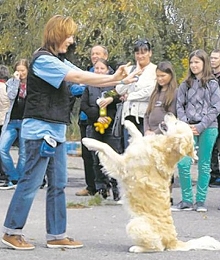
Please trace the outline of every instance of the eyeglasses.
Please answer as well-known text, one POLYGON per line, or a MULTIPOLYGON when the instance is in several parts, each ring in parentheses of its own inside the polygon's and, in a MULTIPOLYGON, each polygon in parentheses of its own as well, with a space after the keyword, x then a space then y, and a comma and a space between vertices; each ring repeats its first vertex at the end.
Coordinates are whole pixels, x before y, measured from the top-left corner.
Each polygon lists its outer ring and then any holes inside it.
POLYGON ((140 40, 136 40, 134 43, 135 48, 136 47, 147 46, 147 47, 150 51, 151 47, 151 45, 149 41, 144 39, 138 39, 140 40))
POLYGON ((133 43, 136 44, 134 45, 142 43, 143 44, 148 44, 149 42, 149 41, 141 39, 137 40, 133 43))

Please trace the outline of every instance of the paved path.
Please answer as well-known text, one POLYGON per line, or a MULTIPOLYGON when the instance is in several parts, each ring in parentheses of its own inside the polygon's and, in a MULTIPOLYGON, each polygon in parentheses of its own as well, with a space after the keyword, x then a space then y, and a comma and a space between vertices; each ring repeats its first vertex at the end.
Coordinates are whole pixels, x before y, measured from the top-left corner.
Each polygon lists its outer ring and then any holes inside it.
MULTIPOLYGON (((131 240, 126 236, 125 227, 128 220, 128 216, 122 205, 118 205, 110 199, 100 206, 93 206, 86 208, 68 209, 68 235, 84 242, 84 247, 81 249, 69 250, 53 249, 49 249, 45 247, 45 203, 46 187, 42 190, 39 190, 30 213, 24 232, 27 239, 36 245, 36 249, 32 251, 19 251, 8 249, 0 242, 0 259, 13 260, 27 260, 44 259, 51 260, 56 259, 89 260, 122 260, 126 259, 149 260, 183 260, 187 259, 192 260, 213 260, 220 259, 220 251, 201 251, 179 252, 169 252, 140 254, 134 254, 128 253, 128 247, 132 245, 131 240)), ((180 239, 187 240, 205 235, 211 235, 220 241, 220 213, 217 209, 220 204, 220 189, 211 188, 208 193, 207 204, 209 210, 207 213, 187 212, 174 212, 173 216, 178 234, 180 239)), ((68 204, 75 204, 78 203, 85 204, 93 197, 79 197, 75 196, 75 192, 84 187, 84 174, 82 164, 82 159, 79 157, 68 157, 68 165, 69 181, 66 190, 68 204)), ((0 225, 2 226, 7 208, 14 191, 10 190, 8 191, 0 191, 1 204, 0 211, 0 225)), ((177 177, 175 180, 176 184, 173 190, 173 195, 175 203, 179 202, 180 198, 180 190, 177 177)), ((193 174, 195 180, 196 174, 195 166, 193 166, 193 174)), ((13 156, 16 156, 16 151, 13 151, 13 156)))

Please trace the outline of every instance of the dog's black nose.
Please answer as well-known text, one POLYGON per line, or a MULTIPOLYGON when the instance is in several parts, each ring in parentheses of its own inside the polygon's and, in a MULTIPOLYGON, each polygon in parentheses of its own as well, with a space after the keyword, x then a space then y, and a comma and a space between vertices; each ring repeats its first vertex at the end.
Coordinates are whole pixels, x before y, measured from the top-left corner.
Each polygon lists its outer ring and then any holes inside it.
POLYGON ((174 114, 171 112, 167 112, 167 115, 172 116, 174 114))
POLYGON ((168 128, 165 122, 161 122, 160 125, 159 125, 161 130, 166 132, 168 129, 168 128))

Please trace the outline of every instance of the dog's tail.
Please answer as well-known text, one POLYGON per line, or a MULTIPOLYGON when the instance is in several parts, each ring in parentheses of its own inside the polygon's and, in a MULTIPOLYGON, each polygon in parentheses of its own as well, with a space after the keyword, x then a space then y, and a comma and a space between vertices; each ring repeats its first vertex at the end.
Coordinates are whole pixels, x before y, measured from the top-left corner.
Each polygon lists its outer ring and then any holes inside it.
POLYGON ((123 156, 117 153, 107 144, 91 138, 84 138, 83 137, 82 142, 89 150, 97 151, 99 156, 100 162, 103 166, 105 172, 110 174, 114 177, 118 177, 118 174, 119 176, 122 169, 120 168, 123 167, 123 156))
POLYGON ((190 250, 202 249, 207 250, 220 250, 220 242, 213 238, 213 237, 208 236, 204 236, 199 238, 190 240, 186 242, 187 246, 191 249, 190 250))
POLYGON ((213 238, 213 237, 208 236, 204 236, 199 238, 188 240, 190 241, 184 242, 179 241, 179 247, 177 244, 177 248, 175 250, 185 251, 194 250, 220 250, 220 242, 213 238))

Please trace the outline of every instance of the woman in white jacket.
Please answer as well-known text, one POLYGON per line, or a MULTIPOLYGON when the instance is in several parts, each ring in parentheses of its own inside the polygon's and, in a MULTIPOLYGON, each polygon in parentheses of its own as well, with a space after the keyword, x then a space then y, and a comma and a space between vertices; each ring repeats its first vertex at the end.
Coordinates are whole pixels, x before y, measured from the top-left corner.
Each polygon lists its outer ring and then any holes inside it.
MULTIPOLYGON (((116 86, 116 90, 120 96, 121 95, 124 102, 123 104, 122 117, 122 125, 124 124, 124 120, 128 120, 132 121, 144 136, 143 121, 144 115, 146 112, 150 96, 154 89, 156 84, 156 65, 151 62, 151 58, 152 54, 151 45, 148 40, 144 39, 140 39, 135 42, 134 47, 134 53, 136 62, 136 66, 131 66, 127 68, 127 74, 131 73, 133 70, 137 68, 142 70, 142 74, 140 76, 138 81, 134 83, 128 84, 123 84, 123 81, 116 86)), ((124 133, 125 149, 128 143, 127 142, 128 136, 125 130, 124 133)))

